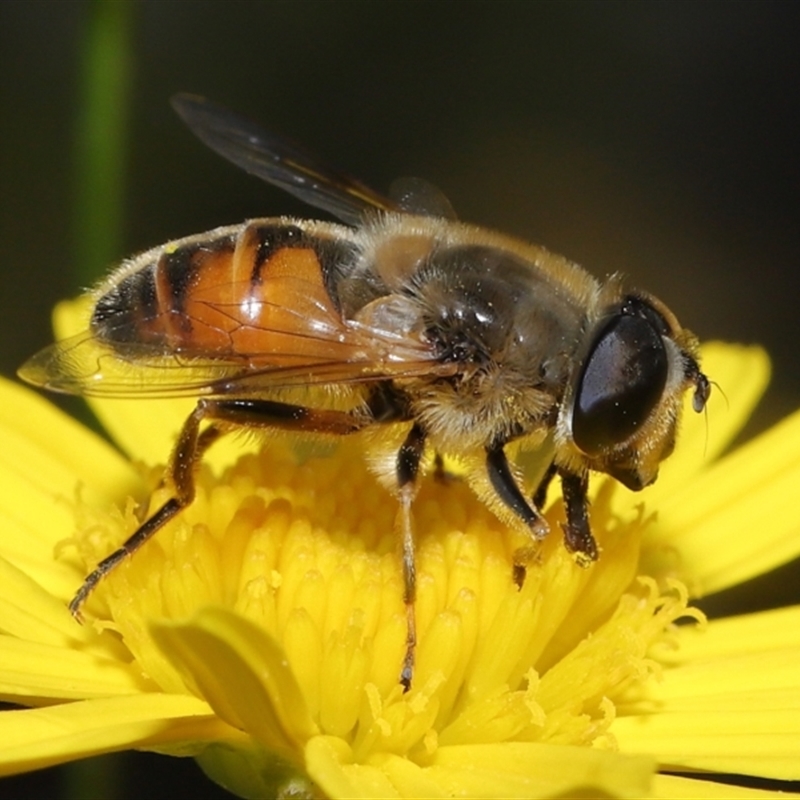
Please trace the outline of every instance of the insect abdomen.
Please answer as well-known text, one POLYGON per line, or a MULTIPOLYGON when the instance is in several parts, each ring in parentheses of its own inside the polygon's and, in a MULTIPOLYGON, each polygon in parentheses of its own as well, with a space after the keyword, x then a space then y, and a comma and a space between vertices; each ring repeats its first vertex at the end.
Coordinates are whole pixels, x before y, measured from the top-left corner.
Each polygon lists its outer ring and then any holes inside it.
POLYGON ((233 359, 292 352, 300 356, 297 333, 308 318, 336 327, 343 323, 331 291, 332 275, 343 260, 353 258, 353 245, 318 231, 311 232, 282 220, 259 220, 234 228, 224 229, 181 240, 142 254, 96 303, 91 325, 97 337, 112 345, 140 344, 167 353, 233 359))

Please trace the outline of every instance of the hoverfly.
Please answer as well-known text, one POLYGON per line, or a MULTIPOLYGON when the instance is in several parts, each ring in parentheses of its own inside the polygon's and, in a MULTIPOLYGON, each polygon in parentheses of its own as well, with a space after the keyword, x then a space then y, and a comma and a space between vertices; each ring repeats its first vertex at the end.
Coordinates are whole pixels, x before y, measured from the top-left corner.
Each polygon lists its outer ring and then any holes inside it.
MULTIPOLYGON (((388 198, 325 166, 305 150, 198 96, 178 95, 172 105, 197 136, 225 159, 336 217, 344 224, 281 217, 254 220, 167 243, 126 261, 94 290, 90 328, 86 333, 50 346, 28 361, 19 372, 26 381, 51 390, 96 396, 194 396, 198 401, 179 434, 164 475, 173 496, 88 575, 69 606, 75 617, 96 583, 194 500, 194 469, 207 449, 225 432, 245 428, 345 435, 369 429, 403 430, 389 457, 371 459, 397 497, 408 633, 400 681, 410 687, 415 647, 415 564, 412 507, 426 453, 467 459, 467 481, 501 519, 526 531, 535 542, 549 531, 540 511, 550 479, 560 478, 566 510, 564 544, 585 567, 599 556, 589 521, 587 494, 589 472, 606 473, 636 491, 655 481, 660 462, 672 452, 684 391, 692 389, 694 411, 703 410, 711 385, 699 367, 697 342, 663 303, 645 292, 625 288, 619 276, 600 282, 572 262, 543 248, 457 221, 448 200, 433 186, 416 178, 399 181, 388 198), (534 450, 542 466, 533 495, 525 493, 505 450, 513 441, 534 450)), ((380 435, 367 446, 381 452, 380 435)))

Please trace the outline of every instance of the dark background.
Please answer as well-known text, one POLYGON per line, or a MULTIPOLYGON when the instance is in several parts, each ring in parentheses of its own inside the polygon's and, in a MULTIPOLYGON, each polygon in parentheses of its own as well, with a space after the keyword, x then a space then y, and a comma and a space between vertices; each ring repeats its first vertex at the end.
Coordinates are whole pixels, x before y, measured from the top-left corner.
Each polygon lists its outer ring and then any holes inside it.
MULTIPOLYGON (((800 239, 800 5, 790 2, 458 2, 148 1, 133 5, 133 62, 124 236, 115 259, 176 237, 255 216, 310 212, 299 203, 234 169, 197 143, 169 109, 168 96, 181 89, 201 93, 295 137, 380 190, 398 175, 423 175, 444 189, 462 218, 536 241, 581 263, 597 275, 620 271, 664 300, 700 337, 763 343, 774 357, 774 383, 754 425, 762 427, 800 405, 800 369, 797 364, 800 239)), ((0 18, 0 372, 8 377, 27 356, 50 340, 49 315, 54 302, 79 290, 70 238, 80 52, 91 3, 2 0, 0 18)), ((170 776, 126 755, 117 798, 171 796, 179 767, 164 758, 170 776)), ((53 773, 4 782, 3 797, 56 793, 53 773)), ((784 572, 769 581, 766 605, 798 599, 797 579, 784 572)), ((215 796, 204 780, 193 796, 215 796)))

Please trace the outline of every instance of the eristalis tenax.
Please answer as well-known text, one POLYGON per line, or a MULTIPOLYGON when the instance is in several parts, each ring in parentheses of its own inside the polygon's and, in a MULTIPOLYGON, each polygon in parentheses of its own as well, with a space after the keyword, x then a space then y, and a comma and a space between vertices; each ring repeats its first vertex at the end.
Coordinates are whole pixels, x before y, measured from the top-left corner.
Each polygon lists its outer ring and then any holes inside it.
POLYGON ((576 264, 539 246, 457 221, 448 200, 425 180, 403 179, 385 196, 324 165, 305 150, 198 96, 180 95, 172 99, 175 110, 202 141, 235 164, 341 220, 340 224, 283 217, 258 219, 170 242, 126 261, 94 290, 89 331, 50 346, 24 364, 19 375, 34 385, 62 392, 110 397, 196 396, 197 404, 183 426, 166 467, 165 481, 173 496, 88 575, 69 606, 75 617, 96 583, 193 501, 195 468, 208 448, 223 434, 243 428, 340 435, 372 430, 386 433, 364 438, 371 466, 397 498, 408 634, 400 681, 410 687, 415 647, 415 564, 412 507, 421 472, 451 455, 468 465, 465 480, 501 519, 526 531, 534 543, 549 532, 540 510, 551 478, 559 477, 565 505, 564 543, 584 567, 599 557, 589 521, 587 494, 589 472, 606 473, 636 491, 655 481, 660 463, 673 450, 684 391, 692 388, 694 411, 703 410, 711 385, 699 367, 697 342, 663 303, 645 292, 625 288, 618 275, 599 282, 576 264), (528 494, 505 450, 513 441, 534 452, 540 467, 528 494))

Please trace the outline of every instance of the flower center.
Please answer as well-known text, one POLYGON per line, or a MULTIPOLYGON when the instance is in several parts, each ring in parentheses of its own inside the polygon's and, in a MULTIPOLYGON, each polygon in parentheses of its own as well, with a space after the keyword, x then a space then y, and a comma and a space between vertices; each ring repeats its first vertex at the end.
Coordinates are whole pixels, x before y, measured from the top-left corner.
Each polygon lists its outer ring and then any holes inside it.
MULTIPOLYGON (((301 459, 278 439, 258 455, 246 455, 217 479, 202 469, 195 502, 101 583, 87 603, 86 616, 117 632, 145 673, 165 692, 193 692, 149 635, 152 621, 181 620, 210 605, 224 606, 248 618, 281 644, 320 732, 345 739, 358 761, 380 751, 406 755, 423 762, 441 745, 518 740, 608 746, 615 702, 654 671, 647 651, 687 609, 681 592, 662 595, 652 581, 636 577, 643 524, 640 513, 625 521, 610 515, 611 482, 605 484, 592 506, 592 526, 602 550, 599 562, 583 570, 566 551, 558 533, 563 511, 558 502, 547 513, 552 531, 528 565, 522 587, 513 578, 514 552, 530 543, 522 535, 508 531, 458 480, 445 484, 425 478, 414 506, 417 548, 418 594, 415 608, 418 642, 412 690, 404 694, 398 681, 405 648, 406 624, 401 568, 394 526, 396 502, 368 473, 355 443, 344 443, 332 456, 301 459)), ((133 510, 108 512, 82 508, 78 545, 88 570, 139 525, 133 510)), ((164 488, 151 498, 151 511, 166 499, 164 488)))

